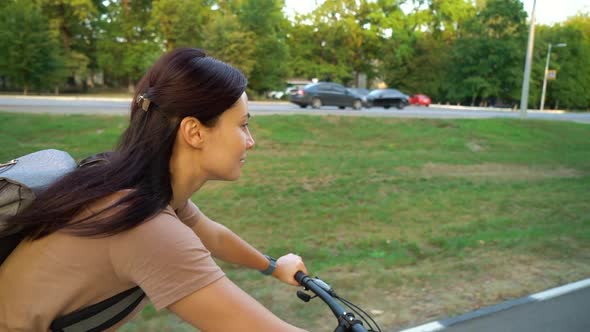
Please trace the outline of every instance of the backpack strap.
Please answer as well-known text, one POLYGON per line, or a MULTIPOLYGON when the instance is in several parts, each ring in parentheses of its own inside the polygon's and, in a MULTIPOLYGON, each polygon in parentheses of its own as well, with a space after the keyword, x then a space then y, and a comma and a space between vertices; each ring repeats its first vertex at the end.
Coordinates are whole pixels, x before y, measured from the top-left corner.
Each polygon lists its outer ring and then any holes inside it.
POLYGON ((51 332, 71 332, 94 331, 103 331, 115 325, 131 313, 139 304, 144 299, 145 294, 140 287, 134 287, 96 304, 78 310, 54 320, 50 326, 51 332))
POLYGON ((86 158, 81 160, 78 165, 78 167, 88 167, 108 162, 110 157, 112 156, 112 152, 110 151, 106 151, 108 152, 103 152, 92 155, 86 158))

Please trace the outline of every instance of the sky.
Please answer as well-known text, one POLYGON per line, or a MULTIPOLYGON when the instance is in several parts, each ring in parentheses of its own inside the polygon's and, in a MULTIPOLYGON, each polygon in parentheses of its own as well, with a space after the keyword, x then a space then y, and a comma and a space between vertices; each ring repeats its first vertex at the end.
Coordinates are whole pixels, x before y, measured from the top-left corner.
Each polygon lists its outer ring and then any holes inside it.
MULTIPOLYGON (((537 0, 536 2, 535 15, 537 24, 552 25, 552 24, 565 21, 569 17, 577 14, 581 10, 584 12, 590 12, 590 0, 537 0)), ((291 17, 295 11, 302 14, 310 11, 316 7, 316 3, 321 3, 323 0, 285 0, 286 5, 285 12, 291 17)), ((534 0, 522 0, 524 7, 530 18, 534 0)))

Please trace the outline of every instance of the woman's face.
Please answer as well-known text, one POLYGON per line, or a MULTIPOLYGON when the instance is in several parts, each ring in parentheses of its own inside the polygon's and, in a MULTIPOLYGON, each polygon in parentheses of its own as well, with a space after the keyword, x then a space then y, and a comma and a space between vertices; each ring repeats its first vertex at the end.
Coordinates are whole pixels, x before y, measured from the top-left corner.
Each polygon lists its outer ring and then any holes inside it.
POLYGON ((241 174, 241 167, 246 163, 246 151, 252 148, 255 143, 248 126, 249 116, 247 103, 248 99, 246 93, 243 93, 236 103, 222 114, 214 127, 209 129, 208 139, 204 147, 202 156, 201 167, 208 175, 208 179, 213 180, 235 180, 239 178, 241 174))

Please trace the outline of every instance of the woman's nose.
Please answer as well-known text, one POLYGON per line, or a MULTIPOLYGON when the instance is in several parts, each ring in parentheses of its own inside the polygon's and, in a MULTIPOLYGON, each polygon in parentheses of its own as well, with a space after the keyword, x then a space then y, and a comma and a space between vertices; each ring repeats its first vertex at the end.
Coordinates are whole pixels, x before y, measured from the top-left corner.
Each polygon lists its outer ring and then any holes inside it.
POLYGON ((251 134, 249 133, 248 132, 247 143, 246 141, 247 146, 246 147, 247 149, 251 149, 255 144, 255 142, 251 134))

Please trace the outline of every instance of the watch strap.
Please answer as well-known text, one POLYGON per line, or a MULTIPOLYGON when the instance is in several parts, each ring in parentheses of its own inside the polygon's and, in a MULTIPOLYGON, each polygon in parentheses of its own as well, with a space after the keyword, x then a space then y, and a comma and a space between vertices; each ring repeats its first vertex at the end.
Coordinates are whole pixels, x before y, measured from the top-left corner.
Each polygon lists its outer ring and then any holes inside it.
POLYGON ((266 255, 264 255, 268 260, 269 261, 269 265, 267 269, 259 271, 263 274, 266 275, 272 275, 276 268, 276 259, 270 256, 266 255))

